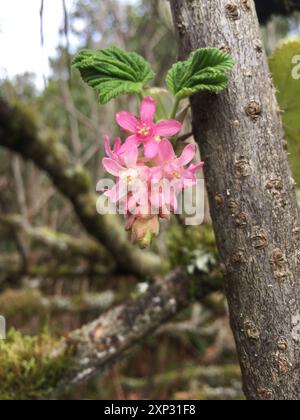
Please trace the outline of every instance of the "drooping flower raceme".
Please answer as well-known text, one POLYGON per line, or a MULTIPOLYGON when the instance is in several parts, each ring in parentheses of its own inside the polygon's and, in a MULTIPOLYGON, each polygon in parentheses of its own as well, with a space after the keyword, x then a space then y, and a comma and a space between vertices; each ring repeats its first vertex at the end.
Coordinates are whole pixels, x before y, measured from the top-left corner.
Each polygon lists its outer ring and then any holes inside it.
POLYGON ((179 193, 186 188, 194 186, 197 180, 196 175, 197 171, 203 167, 203 163, 192 164, 198 149, 195 144, 187 144, 179 156, 176 155, 173 144, 167 137, 172 137, 181 131, 182 124, 176 120, 154 121, 156 107, 156 103, 152 97, 146 97, 142 102, 140 108, 140 119, 127 112, 119 112, 116 117, 118 124, 130 135, 123 144, 121 139, 117 138, 112 149, 109 137, 105 136, 104 140, 107 157, 103 159, 103 166, 107 172, 115 177, 116 181, 115 186, 104 193, 112 203, 117 204, 121 207, 127 220, 126 229, 132 231, 132 239, 142 247, 146 247, 159 232, 159 219, 168 219, 171 213, 175 212, 177 208, 177 198, 179 193))

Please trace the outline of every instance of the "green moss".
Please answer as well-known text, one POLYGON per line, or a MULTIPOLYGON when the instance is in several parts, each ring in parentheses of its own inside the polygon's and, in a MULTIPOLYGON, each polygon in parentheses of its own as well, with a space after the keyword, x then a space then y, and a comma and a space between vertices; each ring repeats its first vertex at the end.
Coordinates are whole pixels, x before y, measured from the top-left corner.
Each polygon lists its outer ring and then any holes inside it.
POLYGON ((216 262, 217 254, 214 232, 210 226, 192 226, 186 227, 176 224, 170 228, 167 239, 167 244, 170 260, 173 267, 178 267, 178 265, 185 267, 189 274, 193 274, 198 271, 205 272, 209 272, 209 267, 216 262))
POLYGON ((7 340, 0 342, 0 400, 31 400, 45 398, 51 393, 59 381, 64 376, 71 366, 71 351, 65 352, 55 357, 50 356, 51 351, 59 343, 46 332, 36 337, 23 336, 19 331, 11 330, 8 335, 7 340))
POLYGON ((68 169, 66 173, 67 177, 72 181, 74 189, 74 194, 77 193, 77 194, 88 193, 92 189, 92 185, 90 176, 89 175, 82 166, 78 165, 76 166, 68 169))
POLYGON ((180 267, 184 268, 189 275, 190 281, 190 295, 191 299, 198 299, 199 287, 199 282, 203 286, 206 281, 210 290, 219 290, 223 282, 223 278, 218 263, 218 253, 216 245, 214 233, 212 227, 208 226, 195 226, 185 227, 177 224, 172 226, 168 234, 167 243, 170 260, 173 268, 180 267))

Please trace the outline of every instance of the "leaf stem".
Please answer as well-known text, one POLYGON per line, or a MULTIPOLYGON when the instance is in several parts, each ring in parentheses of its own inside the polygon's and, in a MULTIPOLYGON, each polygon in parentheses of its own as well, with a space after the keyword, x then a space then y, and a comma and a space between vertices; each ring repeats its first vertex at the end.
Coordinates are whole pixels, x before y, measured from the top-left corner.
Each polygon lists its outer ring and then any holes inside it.
POLYGON ((143 100, 145 96, 145 92, 143 88, 138 94, 140 100, 142 101, 143 100))
POLYGON ((174 103, 174 104, 170 118, 172 119, 176 118, 177 113, 180 103, 181 99, 180 98, 176 98, 175 102, 174 103))

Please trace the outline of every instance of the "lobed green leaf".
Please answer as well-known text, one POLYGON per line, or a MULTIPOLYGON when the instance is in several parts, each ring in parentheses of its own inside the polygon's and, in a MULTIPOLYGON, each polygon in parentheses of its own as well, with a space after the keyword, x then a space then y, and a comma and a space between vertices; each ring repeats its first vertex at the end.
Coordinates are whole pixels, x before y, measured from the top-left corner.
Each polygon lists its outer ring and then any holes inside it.
POLYGON ((186 61, 181 61, 173 65, 167 75, 167 84, 168 88, 177 98, 182 99, 196 93, 208 91, 206 92, 218 93, 224 90, 227 86, 229 78, 227 73, 232 69, 234 62, 228 54, 216 48, 205 48, 194 51, 186 61))
POLYGON ((97 91, 100 103, 105 104, 112 99, 124 94, 137 93, 141 93, 145 85, 154 77, 154 73, 149 64, 139 55, 135 53, 125 51, 114 45, 107 49, 94 51, 92 50, 83 50, 76 55, 73 61, 73 66, 79 70, 83 79, 86 83, 97 91))

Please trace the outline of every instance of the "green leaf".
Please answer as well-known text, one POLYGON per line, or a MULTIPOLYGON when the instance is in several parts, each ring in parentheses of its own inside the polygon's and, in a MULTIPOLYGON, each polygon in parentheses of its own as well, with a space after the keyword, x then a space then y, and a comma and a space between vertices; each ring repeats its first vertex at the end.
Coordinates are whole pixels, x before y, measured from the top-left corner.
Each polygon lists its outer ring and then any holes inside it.
POLYGON ((300 145, 300 79, 293 76, 300 75, 298 64, 298 73, 296 67, 300 60, 293 62, 294 57, 300 56, 300 38, 286 41, 277 49, 269 61, 271 73, 272 73, 275 86, 277 90, 277 96, 280 108, 283 112, 283 121, 290 154, 289 156, 295 180, 300 186, 300 167, 299 163, 300 145))
POLYGON ((187 61, 179 62, 173 65, 167 76, 167 85, 169 89, 177 98, 181 99, 200 92, 207 92, 218 93, 224 90, 227 86, 229 78, 227 73, 232 69, 234 62, 228 54, 216 48, 204 48, 196 51, 191 54, 187 61))
POLYGON ((79 70, 84 81, 98 92, 99 96, 99 100, 103 105, 112 99, 124 94, 136 93, 138 94, 142 92, 144 86, 154 77, 154 73, 148 63, 139 55, 135 53, 129 53, 113 45, 110 48, 102 50, 83 50, 76 55, 73 61, 73 66, 79 70))

